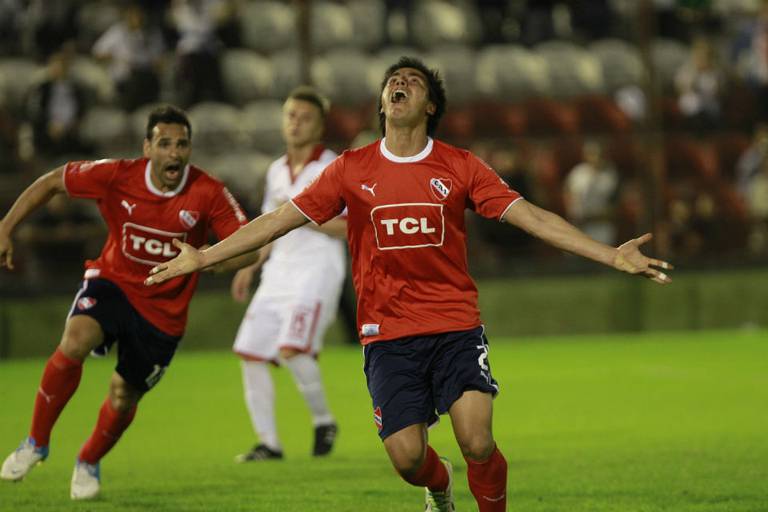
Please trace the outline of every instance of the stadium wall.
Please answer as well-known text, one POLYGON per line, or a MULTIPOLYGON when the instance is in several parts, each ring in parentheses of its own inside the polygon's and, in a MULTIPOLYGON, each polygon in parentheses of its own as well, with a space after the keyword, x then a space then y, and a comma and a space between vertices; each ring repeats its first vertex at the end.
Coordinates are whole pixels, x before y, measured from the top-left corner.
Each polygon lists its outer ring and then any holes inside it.
MULTIPOLYGON (((768 326, 768 271, 737 271, 720 273, 677 274, 671 286, 662 287, 644 279, 612 274, 583 277, 544 277, 481 281, 479 285, 483 317, 490 337, 601 333, 655 330, 696 330, 741 327, 768 326)), ((53 298, 5 301, 0 304, 0 359, 44 356, 49 354, 58 342, 71 296, 53 298)), ((234 304, 225 291, 201 291, 192 302, 188 331, 183 343, 183 350, 212 349, 228 349, 247 305, 234 304)), ((350 341, 337 321, 326 336, 329 343, 350 341)))

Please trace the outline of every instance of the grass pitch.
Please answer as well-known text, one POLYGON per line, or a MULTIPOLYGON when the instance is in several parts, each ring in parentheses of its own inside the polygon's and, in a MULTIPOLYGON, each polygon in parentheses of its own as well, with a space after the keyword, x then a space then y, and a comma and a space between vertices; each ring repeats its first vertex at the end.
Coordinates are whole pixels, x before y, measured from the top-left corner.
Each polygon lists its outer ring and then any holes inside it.
MULTIPOLYGON (((768 512, 768 332, 717 332, 504 340, 491 336, 491 369, 503 389, 495 404, 494 433, 509 462, 509 509, 517 511, 768 512)), ((76 453, 93 428, 114 361, 92 359, 86 365, 80 389, 62 415, 52 437, 50 458, 18 484, 0 482, 0 511, 290 511, 417 511, 423 508, 423 492, 404 483, 393 473, 376 433, 362 369, 361 349, 331 346, 320 359, 332 407, 341 426, 338 444, 330 458, 310 458, 312 432, 307 411, 286 371, 276 371, 279 425, 286 455, 285 461, 235 464, 232 457, 255 442, 242 398, 238 360, 228 352, 180 352, 159 386, 144 398, 133 426, 102 463, 102 496, 94 502, 73 503, 68 499, 69 480, 76 453)), ((15 360, 0 363, 0 457, 13 450, 26 432, 43 360, 15 360)), ((477 510, 466 484, 465 467, 446 419, 430 433, 432 446, 454 461, 457 511, 477 510)))

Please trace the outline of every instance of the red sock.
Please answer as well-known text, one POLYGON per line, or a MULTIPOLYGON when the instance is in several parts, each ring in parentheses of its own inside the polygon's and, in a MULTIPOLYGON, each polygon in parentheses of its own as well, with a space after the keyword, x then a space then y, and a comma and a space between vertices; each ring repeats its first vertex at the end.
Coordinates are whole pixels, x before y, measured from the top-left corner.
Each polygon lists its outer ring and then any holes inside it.
POLYGON ((48 446, 52 429, 61 412, 76 390, 79 384, 82 372, 82 362, 68 357, 57 348, 46 364, 35 401, 30 436, 37 446, 48 446))
POLYGON ((137 407, 134 405, 129 411, 122 413, 113 408, 108 397, 101 407, 97 423, 91 436, 82 447, 78 457, 79 460, 92 464, 96 464, 117 442, 123 433, 128 427, 132 421, 135 415, 137 407))
POLYGON ((468 465, 468 479, 470 489, 478 504, 479 512, 505 512, 506 506, 507 463, 500 451, 496 448, 487 460, 479 462, 465 458, 468 465))
POLYGON ((401 475, 407 482, 413 485, 423 487, 427 487, 432 491, 443 491, 447 488, 449 481, 449 476, 447 471, 436 452, 428 445, 427 446, 425 461, 419 469, 414 475, 410 476, 401 475))

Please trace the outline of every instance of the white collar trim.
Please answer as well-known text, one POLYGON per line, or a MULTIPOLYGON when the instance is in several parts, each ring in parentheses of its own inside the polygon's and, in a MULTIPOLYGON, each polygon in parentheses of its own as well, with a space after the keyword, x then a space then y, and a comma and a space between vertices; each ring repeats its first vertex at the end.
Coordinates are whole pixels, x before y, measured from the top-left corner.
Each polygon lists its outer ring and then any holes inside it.
POLYGON ((433 139, 430 137, 427 138, 427 143, 424 149, 416 155, 405 157, 396 156, 385 147, 386 136, 380 140, 380 151, 385 158, 396 163, 403 163, 416 162, 424 159, 430 154, 433 148, 433 139))
POLYGON ((190 165, 188 163, 183 170, 183 176, 176 189, 169 191, 162 191, 155 186, 151 179, 151 161, 148 161, 145 170, 145 183, 150 192, 161 197, 173 197, 180 193, 184 188, 188 178, 190 165))

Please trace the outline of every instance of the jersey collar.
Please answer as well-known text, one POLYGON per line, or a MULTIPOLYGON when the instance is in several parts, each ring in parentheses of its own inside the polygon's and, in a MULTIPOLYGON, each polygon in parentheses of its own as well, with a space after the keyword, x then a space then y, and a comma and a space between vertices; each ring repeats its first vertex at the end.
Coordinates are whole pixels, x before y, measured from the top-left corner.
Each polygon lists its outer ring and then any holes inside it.
POLYGON ((176 189, 169 191, 163 191, 157 188, 153 183, 151 179, 151 160, 149 160, 146 165, 145 172, 145 182, 149 191, 156 195, 163 197, 173 197, 180 193, 184 188, 188 178, 190 166, 188 163, 183 170, 183 175, 176 189))
MULTIPOLYGON (((307 159, 303 164, 302 171, 313 161, 318 161, 325 150, 325 146, 321 143, 316 145, 315 145, 312 152, 307 159)), ((290 158, 286 155, 286 162, 288 173, 292 183, 294 183, 298 175, 294 176, 292 169, 292 164, 290 158)))
POLYGON ((416 162, 424 159, 430 154, 433 148, 433 139, 430 137, 427 138, 427 143, 424 149, 419 153, 415 155, 406 157, 400 157, 395 155, 388 150, 385 145, 386 137, 383 137, 380 142, 380 151, 385 158, 396 163, 403 163, 416 162))

